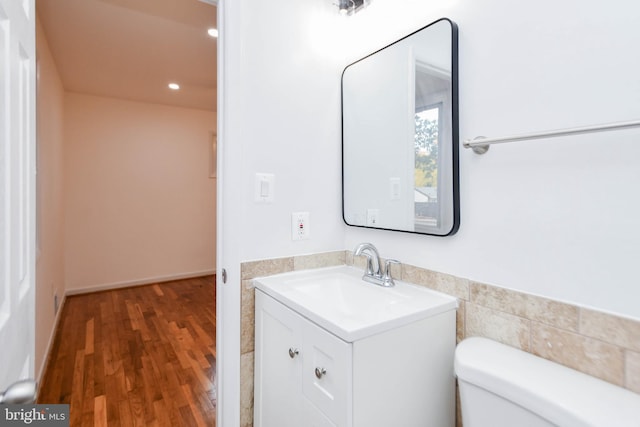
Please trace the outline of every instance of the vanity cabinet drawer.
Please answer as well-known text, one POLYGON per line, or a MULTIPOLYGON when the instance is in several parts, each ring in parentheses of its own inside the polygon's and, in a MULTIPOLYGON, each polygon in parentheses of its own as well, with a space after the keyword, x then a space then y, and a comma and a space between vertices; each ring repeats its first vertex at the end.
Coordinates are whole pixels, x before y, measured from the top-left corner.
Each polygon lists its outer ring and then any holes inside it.
POLYGON ((345 427, 348 423, 348 410, 351 400, 351 377, 352 345, 340 339, 309 321, 305 321, 302 334, 304 355, 303 354, 302 390, 305 397, 316 406, 332 421, 337 425, 345 427))

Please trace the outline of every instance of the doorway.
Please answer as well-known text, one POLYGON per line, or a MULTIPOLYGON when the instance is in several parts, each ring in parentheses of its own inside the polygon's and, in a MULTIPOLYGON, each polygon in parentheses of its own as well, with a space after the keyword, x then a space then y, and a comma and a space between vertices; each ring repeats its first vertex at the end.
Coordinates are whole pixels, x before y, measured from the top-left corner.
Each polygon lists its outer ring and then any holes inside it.
POLYGON ((53 100, 39 115, 54 131, 39 136, 46 148, 41 151, 39 173, 43 181, 51 174, 58 188, 46 188, 40 192, 41 220, 40 235, 50 237, 41 241, 37 290, 37 353, 36 370, 44 365, 44 357, 48 352, 56 311, 63 296, 211 274, 216 270, 215 228, 216 172, 211 168, 212 134, 216 129, 216 40, 205 31, 216 26, 216 8, 206 2, 181 2, 179 9, 172 0, 137 1, 123 0, 60 0, 37 2, 38 31, 44 34, 57 75, 58 87, 47 86, 53 100), (46 223, 53 204, 56 221, 46 223), (177 91, 169 88, 169 82, 181 86, 177 91), (53 202, 59 192, 64 203, 53 202))

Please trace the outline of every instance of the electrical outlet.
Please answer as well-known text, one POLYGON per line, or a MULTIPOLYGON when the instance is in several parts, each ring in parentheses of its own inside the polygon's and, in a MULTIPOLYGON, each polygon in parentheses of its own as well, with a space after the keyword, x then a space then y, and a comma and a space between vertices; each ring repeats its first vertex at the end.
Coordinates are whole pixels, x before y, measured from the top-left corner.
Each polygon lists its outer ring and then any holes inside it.
POLYGON ((54 310, 54 315, 56 315, 58 311, 59 307, 58 295, 56 291, 53 296, 54 310))
POLYGON ((309 212, 294 212, 291 216, 291 237, 293 241, 300 240, 305 240, 310 238, 310 229, 309 212))
POLYGON ((374 226, 374 227, 379 225, 379 221, 380 211, 379 209, 368 209, 367 212, 367 226, 374 226))

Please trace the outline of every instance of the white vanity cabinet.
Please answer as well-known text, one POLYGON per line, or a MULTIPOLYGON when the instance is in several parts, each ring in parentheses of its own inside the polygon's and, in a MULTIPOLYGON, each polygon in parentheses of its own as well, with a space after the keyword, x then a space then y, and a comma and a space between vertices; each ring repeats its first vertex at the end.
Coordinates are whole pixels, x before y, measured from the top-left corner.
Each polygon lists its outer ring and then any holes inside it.
POLYGON ((455 345, 455 302, 448 310, 386 330, 355 339, 351 342, 342 339, 260 290, 255 290, 255 369, 254 426, 259 427, 453 427, 454 421, 455 393, 454 389, 453 356, 455 345))

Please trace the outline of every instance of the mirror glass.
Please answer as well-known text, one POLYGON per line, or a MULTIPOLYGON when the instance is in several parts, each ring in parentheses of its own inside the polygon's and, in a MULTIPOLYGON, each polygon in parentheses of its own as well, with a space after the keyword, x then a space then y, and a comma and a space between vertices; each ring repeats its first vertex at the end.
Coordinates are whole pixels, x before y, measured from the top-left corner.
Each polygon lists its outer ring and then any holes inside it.
POLYGON ((457 26, 450 20, 443 18, 347 66, 342 74, 343 213, 343 217, 347 225, 444 236, 455 234, 459 224, 458 156, 458 125, 457 26))

